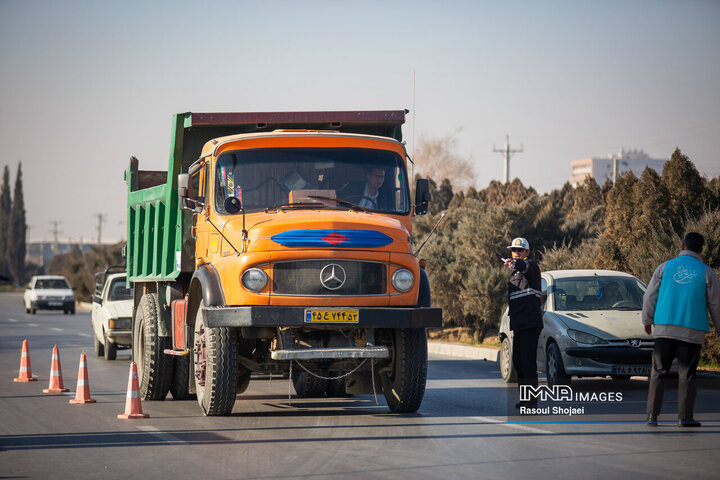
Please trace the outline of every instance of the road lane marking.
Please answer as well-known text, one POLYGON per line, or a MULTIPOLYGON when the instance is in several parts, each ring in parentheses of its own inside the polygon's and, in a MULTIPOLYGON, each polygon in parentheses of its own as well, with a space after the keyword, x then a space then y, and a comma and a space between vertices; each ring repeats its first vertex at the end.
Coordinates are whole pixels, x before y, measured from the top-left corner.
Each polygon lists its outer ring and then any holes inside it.
POLYGON ((514 424, 505 422, 505 421, 494 418, 488 417, 468 417, 469 419, 479 421, 485 423, 489 423, 501 425, 511 428, 531 433, 549 434, 553 434, 554 432, 524 425, 520 424, 514 424))
POLYGON ((163 441, 168 443, 177 444, 182 444, 187 443, 176 436, 161 431, 156 427, 147 425, 147 426, 141 425, 143 426, 137 426, 138 429, 145 432, 157 437, 163 441))
POLYGON ((50 330, 61 332, 63 331, 63 329, 55 327, 51 327, 50 330))
POLYGON ((79 336, 87 337, 91 337, 91 335, 86 333, 78 333, 79 336))
POLYGON ((39 324, 32 323, 28 323, 27 326, 33 327, 37 327, 38 325, 39 324))
POLYGON ((9 318, 8 317, 8 321, 15 323, 19 322, 18 321, 17 319, 9 318))

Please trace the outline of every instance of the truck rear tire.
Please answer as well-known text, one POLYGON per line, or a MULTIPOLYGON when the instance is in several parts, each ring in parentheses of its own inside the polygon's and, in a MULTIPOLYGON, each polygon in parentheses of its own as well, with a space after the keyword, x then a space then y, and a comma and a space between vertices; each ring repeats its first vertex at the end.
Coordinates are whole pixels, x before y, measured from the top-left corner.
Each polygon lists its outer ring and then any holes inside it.
POLYGON ((195 398, 195 395, 189 393, 190 367, 191 355, 186 355, 184 356, 175 356, 174 359, 173 374, 170 388, 170 392, 174 400, 186 400, 195 398))
POLYGON ((419 409, 424 395, 427 375, 427 345, 426 330, 422 328, 409 328, 391 330, 392 339, 391 352, 391 363, 389 372, 383 372, 380 376, 384 394, 390 411, 397 413, 415 412, 419 409))
POLYGON ((318 378, 304 371, 297 372, 294 368, 292 376, 292 382, 297 395, 301 398, 319 398, 324 397, 328 386, 328 380, 318 378))
POLYGON ((142 400, 163 400, 169 391, 172 378, 173 360, 171 356, 164 354, 164 350, 170 347, 170 338, 158 336, 158 326, 159 318, 155 294, 144 294, 136 310, 133 334, 133 356, 138 368, 139 386, 139 395, 142 400))
POLYGON ((237 350, 236 333, 233 329, 226 327, 220 327, 210 328, 205 325, 202 317, 201 308, 198 308, 195 320, 193 340, 193 364, 194 378, 198 402, 204 415, 209 416, 222 416, 231 414, 234 405, 237 387, 237 350))

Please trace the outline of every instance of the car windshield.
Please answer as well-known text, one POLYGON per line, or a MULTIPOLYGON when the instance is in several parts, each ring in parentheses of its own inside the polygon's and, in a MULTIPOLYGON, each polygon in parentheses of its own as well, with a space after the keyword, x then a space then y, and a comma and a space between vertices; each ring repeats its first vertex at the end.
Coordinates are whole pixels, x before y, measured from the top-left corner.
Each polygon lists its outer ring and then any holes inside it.
POLYGON ((555 310, 562 311, 603 310, 641 310, 643 296, 646 289, 645 285, 634 277, 606 276, 591 276, 589 277, 580 277, 556 279, 553 290, 555 310))
POLYGON ((126 278, 124 277, 113 279, 110 287, 108 295, 108 300, 112 301, 131 300, 133 297, 133 289, 126 286, 126 278))
POLYGON ((68 282, 64 279, 37 279, 35 285, 34 289, 70 289, 68 282))
POLYGON ((239 200, 247 213, 282 207, 295 208, 351 209, 355 208, 404 215, 410 212, 408 181, 403 159, 396 153, 383 150, 355 148, 321 149, 315 148, 233 150, 222 154, 216 163, 215 178, 215 209, 222 214, 226 214, 225 201, 233 196, 239 200))

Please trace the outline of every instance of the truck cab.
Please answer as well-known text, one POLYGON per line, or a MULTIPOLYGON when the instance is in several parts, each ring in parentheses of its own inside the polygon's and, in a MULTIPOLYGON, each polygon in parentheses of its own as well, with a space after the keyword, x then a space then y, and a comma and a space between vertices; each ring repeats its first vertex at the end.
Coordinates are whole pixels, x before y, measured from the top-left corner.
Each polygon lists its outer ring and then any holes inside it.
POLYGON ((130 183, 128 263, 129 280, 135 284, 133 336, 145 338, 142 349, 133 349, 141 377, 141 394, 146 398, 164 398, 169 389, 175 399, 195 394, 204 415, 229 415, 236 395, 247 388, 252 372, 289 374, 298 395, 307 396, 383 392, 391 412, 417 411, 424 395, 427 363, 426 328, 441 326, 441 310, 430 306, 430 285, 411 242, 412 216, 427 211, 427 181, 417 180, 415 200, 411 198, 407 156, 400 132, 405 111, 381 112, 304 112, 265 114, 186 114, 181 125, 176 115, 175 137, 183 146, 181 153, 175 147, 166 186, 154 190, 176 194, 163 205, 150 189, 140 189, 142 173, 132 163, 127 175, 130 183), (230 134, 198 140, 204 134, 234 131, 230 134), (186 158, 185 147, 195 145, 194 157, 186 158), (175 225, 162 224, 175 217, 175 225))

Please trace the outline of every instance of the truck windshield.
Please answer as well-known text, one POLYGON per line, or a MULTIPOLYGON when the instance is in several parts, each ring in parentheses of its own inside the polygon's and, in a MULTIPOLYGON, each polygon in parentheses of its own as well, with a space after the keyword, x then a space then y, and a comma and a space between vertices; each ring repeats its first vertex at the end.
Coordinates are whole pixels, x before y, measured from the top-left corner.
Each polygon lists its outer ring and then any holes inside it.
POLYGON ((403 159, 394 152, 374 149, 344 148, 340 149, 288 148, 276 149, 241 150, 223 153, 216 162, 215 179, 215 207, 218 213, 226 214, 224 205, 227 198, 234 197, 239 199, 247 213, 255 212, 274 207, 344 209, 353 208, 347 202, 368 210, 401 215, 408 214, 410 209, 408 182, 403 159), (337 202, 332 199, 338 199, 346 202, 337 202))

